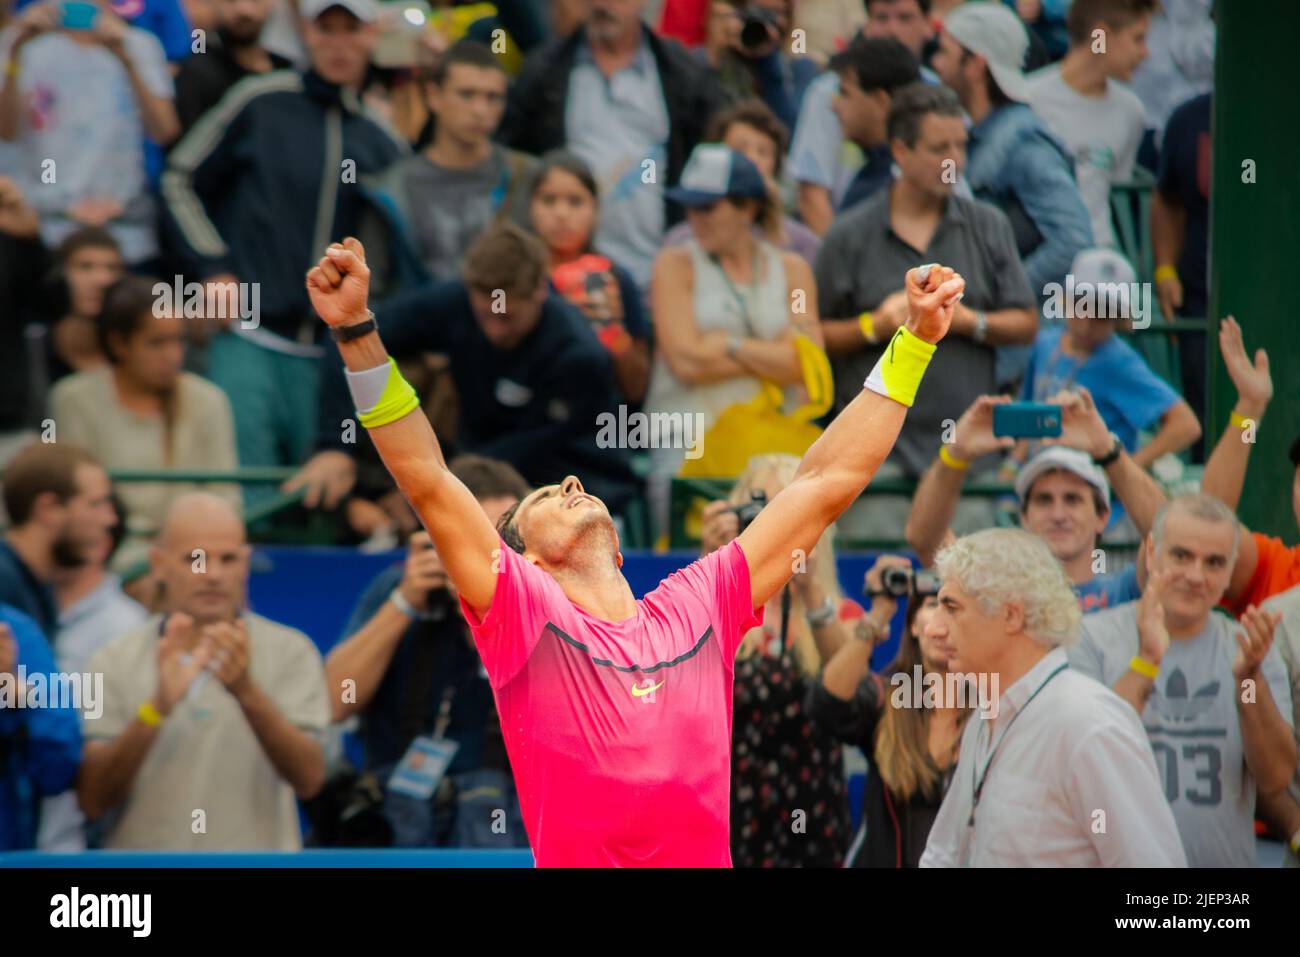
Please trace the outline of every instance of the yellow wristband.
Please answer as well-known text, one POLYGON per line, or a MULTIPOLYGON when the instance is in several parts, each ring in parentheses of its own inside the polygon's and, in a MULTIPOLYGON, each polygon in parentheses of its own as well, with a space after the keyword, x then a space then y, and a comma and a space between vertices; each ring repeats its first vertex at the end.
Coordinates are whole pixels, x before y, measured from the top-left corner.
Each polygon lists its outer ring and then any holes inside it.
POLYGON ((151 702, 146 701, 140 705, 137 711, 137 717, 148 726, 155 727, 159 726, 163 721, 163 717, 151 702))
POLYGON ((1134 656, 1130 662, 1130 669, 1152 680, 1156 678, 1159 672, 1158 666, 1152 664, 1143 659, 1138 656, 1134 656))
POLYGON ((11 56, 7 62, 4 74, 8 77, 17 78, 20 74, 20 61, 16 58, 11 56))
POLYGON ((858 317, 858 322, 860 330, 866 342, 873 345, 877 343, 877 339, 875 333, 873 316, 870 311, 864 311, 858 317))
POLYGON ((954 470, 961 471, 969 470, 971 464, 969 461, 959 458, 951 453, 947 445, 942 445, 939 452, 939 458, 943 464, 954 470))
POLYGON ((1168 278, 1178 279, 1179 275, 1177 269, 1172 265, 1165 264, 1157 267, 1154 272, 1154 280, 1158 283, 1163 281, 1168 278))
POLYGON ((866 388, 888 397, 908 407, 912 405, 921 380, 937 346, 921 339, 904 327, 900 327, 895 333, 864 384, 866 388))
POLYGON ((1255 420, 1246 418, 1234 410, 1230 414, 1230 422, 1231 426, 1243 429, 1251 427, 1255 424, 1255 420))
POLYGON ((364 412, 358 410, 358 418, 363 426, 370 429, 389 424, 407 415, 419 406, 419 398, 412 387, 403 378, 394 359, 390 356, 390 366, 389 375, 383 392, 377 404, 369 410, 364 412))

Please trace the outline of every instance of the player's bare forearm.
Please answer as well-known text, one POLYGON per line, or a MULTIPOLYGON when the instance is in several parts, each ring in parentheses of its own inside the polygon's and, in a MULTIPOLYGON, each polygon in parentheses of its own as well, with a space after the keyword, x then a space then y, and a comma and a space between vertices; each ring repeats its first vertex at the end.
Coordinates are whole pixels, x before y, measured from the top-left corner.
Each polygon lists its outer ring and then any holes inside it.
MULTIPOLYGON (((424 412, 417 406, 405 415, 369 429, 371 439, 396 483, 421 520, 441 555, 448 575, 466 601, 480 615, 486 612, 495 593, 499 536, 468 489, 447 468, 440 446, 424 412)), ((365 321, 369 273, 362 244, 352 237, 331 245, 315 267, 307 273, 306 286, 317 314, 331 327, 345 327, 365 321)), ((339 345, 344 364, 352 372, 361 372, 385 365, 390 360, 377 333, 371 332, 339 345)))

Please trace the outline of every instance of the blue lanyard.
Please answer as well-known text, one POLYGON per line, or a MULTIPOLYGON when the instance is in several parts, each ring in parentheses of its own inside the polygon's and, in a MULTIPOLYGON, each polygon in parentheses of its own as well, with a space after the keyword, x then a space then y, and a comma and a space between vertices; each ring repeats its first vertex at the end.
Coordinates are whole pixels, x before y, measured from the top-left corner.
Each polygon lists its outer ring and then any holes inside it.
POLYGON ((1005 739, 1015 721, 1038 695, 1056 676, 1069 667, 1068 662, 1060 665, 1050 673, 1028 698, 1023 706, 1012 716, 1004 730, 997 740, 984 766, 984 770, 976 781, 975 763, 972 764, 973 799, 967 827, 973 827, 976 810, 991 766, 998 750, 1005 739))

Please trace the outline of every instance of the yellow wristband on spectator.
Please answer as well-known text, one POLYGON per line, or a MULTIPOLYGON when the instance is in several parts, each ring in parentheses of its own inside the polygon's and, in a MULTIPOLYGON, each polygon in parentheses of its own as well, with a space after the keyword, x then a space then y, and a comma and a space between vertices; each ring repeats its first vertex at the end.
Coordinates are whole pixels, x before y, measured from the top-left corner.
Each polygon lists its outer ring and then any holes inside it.
POLYGON ((1234 410, 1230 413, 1230 422, 1231 426, 1243 429, 1249 428, 1255 424, 1254 420, 1245 417, 1234 410))
POLYGON ((1166 264, 1157 267, 1154 272, 1154 280, 1158 283, 1163 281, 1168 278, 1179 279, 1179 274, 1175 266, 1166 264))
POLYGON ((1156 678, 1159 672, 1158 666, 1152 664, 1143 659, 1139 656, 1134 656, 1130 662, 1130 669, 1152 680, 1156 678))
POLYGON ((921 380, 937 346, 923 340, 901 326, 895 333, 864 384, 866 388, 888 397, 908 407, 912 405, 921 380))
POLYGON ((969 461, 959 458, 952 454, 947 445, 942 445, 939 452, 939 458, 942 463, 952 469, 959 471, 964 471, 969 469, 971 464, 969 461))
POLYGON ((137 711, 137 716, 142 722, 151 727, 158 727, 163 721, 163 717, 151 702, 146 701, 140 705, 137 711))
POLYGON ((21 72, 20 61, 15 57, 11 55, 6 64, 5 75, 12 78, 18 78, 21 72))
POLYGON ((870 344, 876 344, 877 340, 874 329, 874 325, 873 314, 869 311, 863 311, 858 317, 858 322, 860 330, 866 342, 870 344))
POLYGON ((419 405, 419 397, 411 386, 403 378, 394 359, 390 357, 389 375, 383 392, 377 404, 367 411, 358 410, 358 418, 363 426, 370 429, 389 424, 403 417, 416 409, 419 405))

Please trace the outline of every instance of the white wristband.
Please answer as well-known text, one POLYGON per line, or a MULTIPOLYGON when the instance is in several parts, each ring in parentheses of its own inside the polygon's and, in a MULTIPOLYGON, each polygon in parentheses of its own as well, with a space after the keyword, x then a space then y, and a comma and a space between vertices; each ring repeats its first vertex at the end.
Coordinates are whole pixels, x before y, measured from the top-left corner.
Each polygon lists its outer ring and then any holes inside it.
POLYGON ((345 369, 346 379, 353 401, 354 406, 359 414, 363 414, 373 409, 380 401, 388 382, 391 366, 388 361, 381 365, 357 372, 345 369))
POLYGON ((397 587, 389 594, 388 599, 400 612, 410 619, 416 619, 418 616, 418 612, 410 603, 401 592, 400 587, 397 587))

